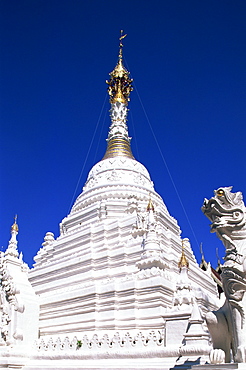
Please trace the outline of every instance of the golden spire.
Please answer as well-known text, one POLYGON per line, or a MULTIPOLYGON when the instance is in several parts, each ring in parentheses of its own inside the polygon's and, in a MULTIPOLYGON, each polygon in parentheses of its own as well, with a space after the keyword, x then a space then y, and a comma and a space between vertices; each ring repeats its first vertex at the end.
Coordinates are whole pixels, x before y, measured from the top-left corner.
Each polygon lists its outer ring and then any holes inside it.
POLYGON ((189 267, 189 263, 187 257, 185 256, 184 249, 185 247, 183 239, 182 241, 182 250, 181 257, 178 264, 179 269, 182 269, 182 267, 187 267, 187 268, 189 267))
POLYGON ((119 47, 119 53, 117 65, 114 69, 110 74, 110 81, 105 81, 108 85, 108 91, 110 98, 110 103, 120 102, 126 105, 128 104, 130 92, 133 90, 132 83, 133 80, 129 78, 129 73, 126 69, 123 64, 122 58, 122 54, 123 45, 122 41, 128 34, 123 35, 123 30, 121 30, 121 35, 119 39, 120 40, 119 47))
POLYGON ((11 232, 14 231, 18 233, 18 226, 16 222, 17 218, 17 215, 15 215, 14 219, 15 221, 13 225, 11 227, 11 232))
POLYGON ((123 65, 122 58, 122 50, 123 46, 122 41, 127 35, 123 35, 123 31, 121 31, 119 50, 118 62, 114 70, 110 74, 110 81, 105 81, 108 85, 108 92, 110 97, 111 109, 111 124, 107 141, 107 149, 103 159, 111 158, 120 156, 134 159, 131 149, 130 142, 131 139, 128 134, 127 121, 127 113, 128 111, 127 106, 130 93, 133 89, 131 84, 133 80, 129 78, 129 73, 123 65))

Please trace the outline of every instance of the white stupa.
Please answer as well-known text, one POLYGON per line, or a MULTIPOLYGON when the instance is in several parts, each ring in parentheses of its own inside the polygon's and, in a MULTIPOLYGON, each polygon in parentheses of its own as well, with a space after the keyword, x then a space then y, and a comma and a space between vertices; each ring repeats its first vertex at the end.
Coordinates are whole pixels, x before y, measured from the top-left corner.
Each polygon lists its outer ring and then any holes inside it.
MULTIPOLYGON (((134 159, 131 149, 127 125, 128 104, 132 81, 122 62, 122 36, 120 40, 119 61, 111 73, 108 85, 111 107, 111 124, 108 135, 106 152, 102 160, 92 167, 82 192, 76 200, 69 214, 60 224, 60 236, 55 239, 53 233, 47 231, 42 246, 35 258, 35 264, 28 274, 29 282, 33 290, 33 300, 39 307, 39 320, 33 320, 33 335, 36 339, 35 343, 25 342, 25 324, 22 328, 23 333, 10 349, 8 334, 2 335, 2 365, 13 356, 21 356, 23 369, 124 369, 169 369, 177 363, 188 363, 205 360, 210 348, 210 339, 203 318, 207 311, 218 307, 219 303, 215 283, 209 273, 200 269, 196 261, 188 239, 181 239, 181 232, 176 220, 170 215, 160 195, 156 192, 148 171, 143 165, 134 159)), ((19 261, 20 270, 24 264, 16 253, 11 258, 19 261)), ((13 278, 18 286, 21 278, 16 279, 13 271, 13 278)), ((9 259, 7 251, 2 259, 9 259)), ((9 262, 2 262, 6 269, 9 262)), ((29 325, 33 319, 29 314, 29 325)))

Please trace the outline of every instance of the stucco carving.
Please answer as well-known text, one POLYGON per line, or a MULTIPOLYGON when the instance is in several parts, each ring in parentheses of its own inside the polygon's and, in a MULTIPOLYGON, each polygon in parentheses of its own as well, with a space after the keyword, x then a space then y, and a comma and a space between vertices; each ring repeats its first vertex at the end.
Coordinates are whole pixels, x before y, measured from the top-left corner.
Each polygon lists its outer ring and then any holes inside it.
POLYGON ((0 345, 8 345, 12 344, 12 337, 16 332, 16 327, 11 324, 13 313, 14 311, 23 312, 25 307, 17 301, 17 295, 19 292, 14 283, 12 277, 6 267, 4 261, 4 254, 2 253, 0 257, 0 345))
POLYGON ((114 158, 108 158, 95 164, 89 173, 86 183, 83 189, 84 193, 96 186, 101 185, 110 184, 113 182, 117 182, 128 183, 132 185, 140 185, 145 187, 149 189, 149 190, 153 190, 153 184, 150 178, 150 176, 146 168, 142 164, 135 160, 130 158, 120 157, 114 158))
MULTIPOLYGON (((128 332, 123 335, 116 331, 112 336, 105 334, 100 337, 95 333, 91 338, 86 335, 79 339, 80 346, 77 345, 78 341, 77 337, 74 337, 71 341, 67 336, 63 341, 59 338, 55 341, 52 340, 52 337, 47 343, 42 339, 35 343, 37 351, 47 351, 51 350, 57 352, 69 350, 71 351, 75 351, 79 350, 84 352, 88 350, 94 350, 100 353, 106 350, 113 353, 113 349, 121 350, 134 348, 139 349, 158 347, 162 347, 164 340, 165 336, 164 331, 157 330, 153 330, 146 333, 139 332, 134 335, 128 332)), ((107 356, 110 356, 109 352, 107 356)))
POLYGON ((232 187, 224 187, 216 190, 214 196, 209 200, 205 199, 202 209, 203 213, 208 217, 211 222, 211 232, 215 232, 224 245, 226 251, 225 258, 225 262, 222 268, 222 281, 226 299, 225 304, 218 311, 209 313, 207 317, 207 322, 213 341, 214 350, 211 354, 211 362, 216 363, 222 363, 225 355, 225 362, 230 362, 230 352, 232 351, 234 362, 246 362, 246 321, 245 323, 246 297, 245 295, 246 287, 246 220, 245 213, 246 211, 241 192, 231 193, 232 187))

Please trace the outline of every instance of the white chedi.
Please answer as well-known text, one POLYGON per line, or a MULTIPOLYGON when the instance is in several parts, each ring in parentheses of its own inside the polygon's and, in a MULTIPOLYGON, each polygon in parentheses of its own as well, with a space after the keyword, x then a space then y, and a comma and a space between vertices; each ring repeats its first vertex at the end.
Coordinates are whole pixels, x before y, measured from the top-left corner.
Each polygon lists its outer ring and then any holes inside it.
MULTIPOLYGON (((186 301, 184 295, 188 292, 184 274, 180 274, 178 262, 182 253, 181 231, 176 220, 170 214, 160 195, 156 192, 148 171, 141 163, 135 160, 131 150, 127 124, 127 108, 132 81, 122 62, 122 44, 120 44, 119 59, 108 83, 111 106, 111 124, 108 135, 106 152, 102 160, 93 166, 81 193, 77 198, 70 212, 60 223, 60 234, 56 239, 51 232, 46 233, 42 247, 35 258, 35 264, 28 274, 29 282, 26 291, 31 301, 27 302, 25 294, 20 290, 25 306, 22 323, 27 325, 23 332, 23 344, 31 323, 32 331, 28 337, 30 341, 39 335, 34 348, 26 341, 28 350, 22 354, 26 361, 28 370, 64 368, 71 369, 99 368, 103 369, 116 368, 166 369, 174 368, 179 360, 185 364, 193 356, 204 361, 209 352, 207 346, 201 349, 201 343, 206 340, 202 332, 202 318, 209 308, 213 309, 217 308, 216 286, 211 277, 199 268, 189 243, 186 248, 186 257, 189 262, 189 276, 192 292, 196 298, 202 313, 200 318, 192 312, 193 304, 192 298, 186 301), (182 296, 176 305, 175 296, 179 288, 182 296), (177 305, 185 306, 187 310, 178 310, 177 305), (180 279, 180 287, 175 283, 180 279), (28 318, 33 310, 33 318, 28 318), (201 339, 196 346, 196 338, 201 339)), ((10 361, 7 354, 0 362, 7 368, 10 361)), ((26 369, 19 359, 14 362, 16 367, 26 369)), ((10 271, 13 277, 19 276, 14 269, 10 271)), ((17 265, 16 257, 12 267, 17 265)))

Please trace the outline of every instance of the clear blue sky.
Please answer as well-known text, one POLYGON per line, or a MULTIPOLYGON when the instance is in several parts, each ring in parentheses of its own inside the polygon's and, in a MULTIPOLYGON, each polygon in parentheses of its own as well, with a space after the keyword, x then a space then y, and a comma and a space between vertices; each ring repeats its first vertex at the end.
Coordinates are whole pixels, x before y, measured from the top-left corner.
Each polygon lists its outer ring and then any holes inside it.
POLYGON ((0 178, 1 203, 0 208, 0 246, 7 247, 14 215, 18 213, 19 235, 19 251, 23 252, 25 261, 32 265, 32 259, 40 247, 46 232, 51 231, 59 236, 59 223, 69 212, 72 203, 81 191, 91 167, 102 158, 106 147, 106 139, 110 121, 108 113, 109 107, 105 81, 117 62, 119 30, 123 29, 128 35, 124 42, 124 61, 134 80, 135 90, 131 95, 129 118, 129 132, 132 137, 132 149, 136 159, 145 165, 150 172, 156 190, 163 198, 171 215, 177 219, 182 231, 182 237, 189 237, 196 257, 200 261, 199 243, 203 243, 204 256, 216 266, 216 247, 222 258, 224 249, 217 237, 209 232, 209 222, 200 210, 204 197, 210 198, 217 187, 233 185, 235 191, 242 191, 246 199, 246 157, 245 152, 246 130, 246 4, 245 0, 167 0, 127 0, 123 2, 103 0, 0 0, 0 178), (91 141, 96 129, 95 140, 91 141))

